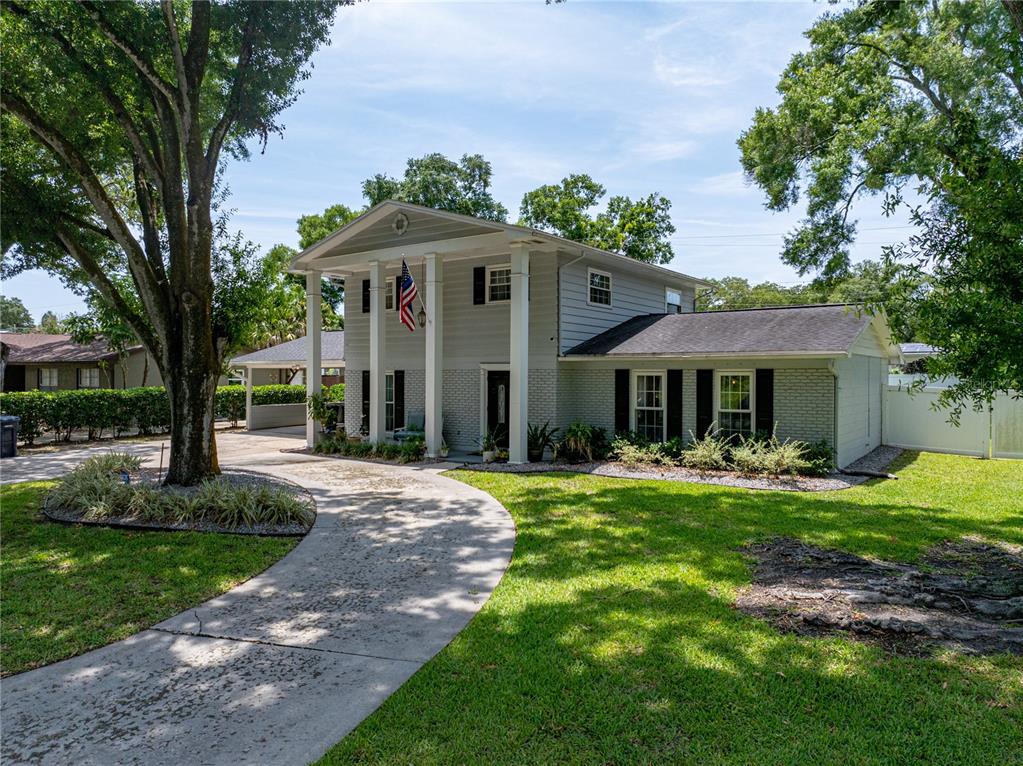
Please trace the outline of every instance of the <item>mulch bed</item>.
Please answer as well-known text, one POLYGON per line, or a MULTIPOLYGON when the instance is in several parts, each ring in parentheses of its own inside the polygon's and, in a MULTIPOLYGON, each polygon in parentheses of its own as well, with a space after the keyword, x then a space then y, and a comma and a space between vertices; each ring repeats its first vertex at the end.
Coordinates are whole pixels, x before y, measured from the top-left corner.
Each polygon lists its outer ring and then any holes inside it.
MULTIPOLYGON (((502 463, 466 464, 464 470, 517 473, 557 471, 584 473, 615 478, 647 479, 700 483, 751 489, 812 492, 846 489, 867 481, 872 477, 842 473, 833 473, 822 477, 800 476, 745 476, 732 471, 704 471, 679 467, 630 466, 610 461, 596 461, 576 464, 566 462, 513 464, 502 463)), ((881 446, 846 468, 847 472, 857 470, 883 472, 903 451, 898 448, 881 446)))
MULTIPOLYGON (((169 523, 147 521, 126 517, 97 520, 85 519, 82 511, 48 507, 44 500, 43 516, 58 523, 76 524, 145 531, 194 531, 263 536, 303 536, 312 528, 299 524, 276 525, 262 524, 247 526, 229 527, 206 521, 195 522, 169 523)), ((214 480, 238 486, 271 486, 287 490, 297 497, 307 500, 315 515, 315 502, 311 494, 298 484, 282 479, 251 471, 233 469, 224 472, 214 480)), ((157 469, 143 468, 130 474, 132 483, 147 483, 158 486, 161 478, 157 469)), ((196 492, 197 487, 163 486, 160 491, 190 494, 196 492)))
POLYGON ((794 539, 784 538, 745 547, 742 551, 755 560, 754 583, 740 594, 735 606, 741 611, 767 620, 783 631, 804 635, 843 635, 882 646, 891 653, 921 655, 941 646, 969 654, 1023 653, 1023 547, 970 538, 945 542, 931 548, 917 565, 865 559, 842 551, 819 548, 794 539))

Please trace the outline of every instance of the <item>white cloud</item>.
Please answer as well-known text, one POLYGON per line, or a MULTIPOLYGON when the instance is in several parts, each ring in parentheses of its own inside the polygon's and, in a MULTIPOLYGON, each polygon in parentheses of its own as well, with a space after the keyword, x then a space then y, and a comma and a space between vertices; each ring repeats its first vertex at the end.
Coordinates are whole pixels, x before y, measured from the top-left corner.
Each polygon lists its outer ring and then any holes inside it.
POLYGON ((690 191, 696 194, 707 194, 719 196, 739 196, 743 197, 757 195, 758 191, 746 180, 742 170, 714 175, 700 179, 697 183, 689 187, 690 191))

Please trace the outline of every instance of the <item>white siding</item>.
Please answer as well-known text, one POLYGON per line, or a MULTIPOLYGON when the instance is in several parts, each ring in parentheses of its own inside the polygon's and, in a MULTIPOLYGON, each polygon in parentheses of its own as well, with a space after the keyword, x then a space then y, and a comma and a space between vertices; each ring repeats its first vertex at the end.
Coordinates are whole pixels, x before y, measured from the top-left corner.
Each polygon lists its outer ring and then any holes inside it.
MULTIPOLYGON (((562 267, 560 271, 560 349, 562 353, 582 342, 634 316, 665 312, 667 280, 644 277, 586 258, 574 260, 562 255, 562 267), (612 275, 612 306, 607 307, 588 304, 588 271, 589 267, 612 275)), ((693 309, 694 291, 691 285, 671 284, 683 292, 683 308, 689 311, 693 309)))
POLYGON ((878 357, 855 354, 849 358, 838 360, 835 365, 838 376, 837 417, 837 458, 839 467, 844 467, 881 444, 882 424, 883 391, 887 382, 886 361, 878 357))

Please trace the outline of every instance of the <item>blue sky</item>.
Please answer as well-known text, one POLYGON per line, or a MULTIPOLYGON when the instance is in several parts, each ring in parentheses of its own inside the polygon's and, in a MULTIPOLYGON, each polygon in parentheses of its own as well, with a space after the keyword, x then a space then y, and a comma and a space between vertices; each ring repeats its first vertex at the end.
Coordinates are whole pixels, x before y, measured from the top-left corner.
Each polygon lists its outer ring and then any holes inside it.
MULTIPOLYGON (((285 136, 272 138, 265 153, 227 167, 235 227, 264 248, 278 242, 296 245, 295 219, 338 202, 361 206, 360 181, 380 171, 399 176, 408 157, 438 151, 452 157, 481 152, 494 166, 494 194, 516 215, 523 192, 575 172, 589 173, 612 193, 638 197, 656 190, 673 201, 675 258, 670 267, 697 276, 741 275, 753 281, 798 282, 798 276, 778 259, 781 235, 795 225, 799 212, 777 214, 764 210, 762 194, 743 183, 736 140, 758 107, 775 105, 777 79, 793 53, 807 46, 801 33, 829 6, 819 3, 601 3, 576 0, 550 7, 541 2, 371 2, 340 11, 329 46, 318 52, 303 95, 284 115, 285 136)), ((80 308, 80 301, 45 274, 31 272, 4 284, 4 294, 22 297, 36 320, 48 308, 62 315, 80 308)), ((906 237, 906 220, 882 217, 879 202, 869 201, 854 209, 862 228, 854 259, 877 258, 883 244, 906 237)))

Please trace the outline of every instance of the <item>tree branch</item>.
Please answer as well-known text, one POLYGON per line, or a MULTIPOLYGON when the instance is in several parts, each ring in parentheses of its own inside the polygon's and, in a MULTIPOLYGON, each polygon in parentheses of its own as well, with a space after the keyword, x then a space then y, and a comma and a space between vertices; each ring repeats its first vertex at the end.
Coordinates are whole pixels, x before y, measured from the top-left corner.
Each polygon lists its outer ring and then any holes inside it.
POLYGON ((184 57, 174 13, 172 0, 161 0, 161 5, 175 66, 176 76, 182 113, 182 122, 187 129, 191 129, 191 108, 192 104, 189 94, 189 81, 186 71, 184 57))
POLYGON ((211 12, 211 4, 206 0, 195 0, 192 4, 191 22, 188 46, 186 54, 186 70, 192 92, 197 98, 204 78, 208 59, 211 12))
POLYGON ((207 168, 212 168, 216 166, 222 145, 237 115, 245 80, 252 57, 255 35, 257 26, 256 21, 258 4, 252 4, 250 8, 239 51, 238 63, 235 69, 235 78, 224 113, 212 131, 206 157, 207 168))
POLYGON ((118 32, 104 16, 101 10, 103 4, 92 0, 81 0, 81 4, 88 10, 100 30, 107 39, 126 56, 152 87, 157 92, 165 98, 175 112, 179 112, 175 91, 159 74, 142 53, 129 42, 123 39, 118 32))
POLYGON ((4 7, 30 24, 41 34, 51 39, 59 46, 66 56, 96 88, 110 107, 116 120, 125 132, 133 150, 154 177, 160 177, 162 170, 155 157, 148 149, 142 139, 141 132, 123 102, 106 82, 100 72, 87 61, 65 35, 58 30, 44 25, 19 3, 11 0, 4 7))
POLYGON ((1023 38, 1023 2, 1020 0, 1002 0, 1002 4, 1008 15, 1011 23, 1020 37, 1023 38))

